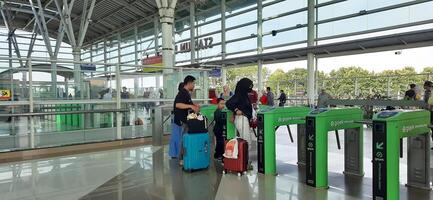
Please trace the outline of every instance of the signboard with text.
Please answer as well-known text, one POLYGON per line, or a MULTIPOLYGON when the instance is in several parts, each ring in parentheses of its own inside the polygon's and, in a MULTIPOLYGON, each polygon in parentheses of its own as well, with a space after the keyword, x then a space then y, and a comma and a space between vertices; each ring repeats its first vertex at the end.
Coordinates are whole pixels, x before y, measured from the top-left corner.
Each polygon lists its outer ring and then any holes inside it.
POLYGON ((7 101, 5 100, 10 100, 11 98, 11 91, 6 89, 2 89, 1 91, 0 89, 0 100, 7 101))
POLYGON ((151 66, 155 66, 155 68, 143 67, 141 70, 141 72, 147 72, 145 73, 154 72, 162 71, 163 65, 163 60, 161 55, 157 55, 159 56, 153 56, 142 59, 142 65, 151 66))

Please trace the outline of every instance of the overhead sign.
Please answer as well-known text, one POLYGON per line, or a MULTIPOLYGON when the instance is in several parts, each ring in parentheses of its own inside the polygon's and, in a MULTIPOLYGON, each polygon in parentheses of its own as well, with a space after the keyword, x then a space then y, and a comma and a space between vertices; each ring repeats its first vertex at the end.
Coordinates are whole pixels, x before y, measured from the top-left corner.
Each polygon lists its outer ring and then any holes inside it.
MULTIPOLYGON (((195 50, 199 50, 208 49, 213 47, 213 37, 209 37, 205 38, 199 39, 195 41, 195 50)), ((176 52, 182 53, 191 52, 191 42, 185 42, 175 46, 175 48, 176 52)))
POLYGON ((10 100, 11 98, 11 91, 6 89, 4 90, 0 90, 0 100, 10 100))
POLYGON ((141 70, 141 72, 147 72, 145 73, 152 72, 157 72, 162 70, 163 66, 163 60, 161 55, 159 55, 157 56, 147 57, 143 59, 142 60, 142 65, 151 66, 155 66, 156 68, 143 67, 141 70))
POLYGON ((81 64, 81 70, 90 71, 96 71, 96 65, 92 64, 81 64))
POLYGON ((211 69, 213 70, 209 71, 209 77, 218 77, 216 78, 221 77, 221 73, 222 75, 221 70, 220 68, 215 68, 217 69, 211 69))

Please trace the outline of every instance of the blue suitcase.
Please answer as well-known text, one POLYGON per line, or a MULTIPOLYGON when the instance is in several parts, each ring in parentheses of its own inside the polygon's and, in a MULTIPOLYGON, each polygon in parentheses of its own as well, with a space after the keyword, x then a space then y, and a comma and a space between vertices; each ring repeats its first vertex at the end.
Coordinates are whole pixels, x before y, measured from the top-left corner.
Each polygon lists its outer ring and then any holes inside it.
POLYGON ((197 134, 183 134, 183 160, 184 162, 183 169, 189 171, 204 169, 208 168, 210 164, 210 142, 208 133, 201 133, 197 134))

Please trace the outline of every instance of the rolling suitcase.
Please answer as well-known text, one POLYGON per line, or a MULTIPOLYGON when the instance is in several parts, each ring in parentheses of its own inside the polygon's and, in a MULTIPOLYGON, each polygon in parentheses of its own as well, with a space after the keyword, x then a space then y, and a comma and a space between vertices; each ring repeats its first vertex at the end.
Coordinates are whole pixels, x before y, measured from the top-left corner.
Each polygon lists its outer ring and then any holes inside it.
POLYGON ((195 134, 183 134, 183 161, 184 161, 183 168, 184 170, 189 171, 204 169, 208 168, 210 164, 210 142, 208 133, 199 133, 195 134))
POLYGON ((248 157, 249 159, 248 150, 248 143, 245 139, 238 138, 238 154, 237 159, 224 158, 223 160, 224 164, 224 171, 222 172, 226 173, 228 172, 237 173, 239 177, 240 176, 245 173, 248 169, 248 157))

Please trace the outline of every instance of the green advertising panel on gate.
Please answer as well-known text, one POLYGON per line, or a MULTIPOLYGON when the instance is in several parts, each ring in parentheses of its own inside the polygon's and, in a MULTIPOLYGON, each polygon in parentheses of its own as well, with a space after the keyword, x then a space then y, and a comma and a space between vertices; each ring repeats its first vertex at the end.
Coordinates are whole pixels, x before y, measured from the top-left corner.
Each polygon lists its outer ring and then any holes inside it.
POLYGON ((407 138, 408 150, 407 157, 408 165, 407 169, 408 181, 407 186, 430 190, 430 131, 429 127, 430 123, 430 112, 425 110, 397 110, 393 111, 384 111, 374 115, 373 121, 373 199, 385 199, 399 200, 399 158, 401 138, 407 138))
POLYGON ((214 119, 214 112, 216 111, 217 107, 217 105, 213 105, 207 104, 206 105, 202 105, 200 108, 200 113, 206 117, 207 118, 209 123, 211 123, 214 119))
MULTIPOLYGON (((265 174, 276 174, 276 134, 275 136, 276 127, 282 126, 286 126, 296 124, 298 125, 298 146, 303 146, 300 144, 305 144, 299 135, 303 133, 305 137, 305 118, 311 110, 309 107, 268 107, 270 108, 261 109, 258 113, 258 129, 257 133, 258 153, 258 172, 265 174)), ((303 159, 298 156, 298 161, 303 159)), ((298 147, 298 151, 301 151, 298 147)), ((298 152, 298 155, 302 154, 298 152)))
POLYGON ((355 122, 363 120, 362 110, 358 108, 334 108, 332 109, 318 109, 310 112, 306 119, 306 184, 318 188, 328 188, 328 131, 345 130, 345 161, 344 159, 345 169, 344 174, 362 176, 364 175, 363 166, 363 125, 355 122))
MULTIPOLYGON (((232 139, 236 137, 236 130, 235 126, 233 122, 233 112, 225 108, 222 112, 223 118, 225 118, 226 122, 226 123, 223 128, 223 135, 225 139, 232 139)), ((258 109, 258 113, 261 110, 269 108, 269 106, 265 105, 259 105, 258 109)))

